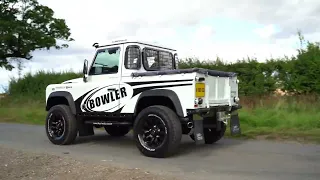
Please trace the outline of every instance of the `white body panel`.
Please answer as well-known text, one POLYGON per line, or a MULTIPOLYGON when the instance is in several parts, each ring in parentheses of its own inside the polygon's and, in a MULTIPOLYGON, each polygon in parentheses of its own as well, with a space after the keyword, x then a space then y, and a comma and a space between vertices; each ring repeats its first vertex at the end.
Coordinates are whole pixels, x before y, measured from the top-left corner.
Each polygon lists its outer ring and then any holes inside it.
MULTIPOLYGON (((153 90, 158 89, 164 89, 171 90, 176 93, 178 97, 185 115, 186 115, 186 109, 193 109, 194 107, 194 81, 189 81, 187 82, 172 82, 162 83, 164 82, 158 83, 152 83, 144 85, 138 85, 134 88, 141 88, 154 87, 153 90), (184 85, 186 86, 166 87, 161 87, 164 86, 171 86, 174 85, 184 85), (186 85, 186 84, 190 84, 191 85, 186 85), (186 98, 186 97, 190 97, 191 98, 186 98)), ((186 75, 180 74, 175 75, 151 76, 139 77, 135 78, 131 77, 122 77, 122 82, 140 82, 161 81, 175 81, 193 79, 195 78, 195 73, 191 74, 184 74, 186 75)), ((132 113, 134 112, 137 101, 142 92, 140 92, 137 96, 128 101, 121 112, 124 113, 132 113)))
POLYGON ((186 109, 194 109, 194 81, 184 82, 153 83, 148 84, 144 85, 138 85, 133 87, 126 83, 129 82, 144 82, 155 81, 178 80, 195 79, 195 73, 192 74, 182 75, 149 76, 147 77, 137 77, 139 78, 127 77, 123 78, 120 85, 115 81, 110 82, 107 78, 103 80, 97 81, 93 83, 88 83, 80 82, 76 83, 60 84, 55 84, 47 86, 46 95, 46 99, 53 91, 66 91, 70 93, 75 101, 83 95, 92 90, 94 90, 85 96, 81 102, 81 110, 85 112, 82 107, 88 97, 91 96, 91 97, 87 102, 88 104, 91 99, 93 100, 98 97, 101 102, 101 96, 109 93, 108 88, 115 88, 119 89, 125 86, 126 90, 127 96, 111 103, 90 109, 89 112, 95 111, 102 112, 112 112, 116 111, 122 107, 121 113, 134 113, 135 108, 139 97, 143 91, 133 96, 133 90, 141 88, 154 87, 151 89, 164 89, 171 90, 176 93, 178 97, 183 110, 184 115, 186 116, 186 109), (161 87, 163 86, 182 85, 191 84, 187 86, 167 87, 161 87), (97 93, 96 90, 100 90, 97 93))
MULTIPOLYGON (((207 106, 221 106, 228 105, 230 106, 233 100, 231 99, 230 94, 230 78, 228 77, 221 77, 207 76, 206 78, 205 76, 206 92, 205 100, 207 106)), ((200 76, 202 75, 197 75, 200 76)))

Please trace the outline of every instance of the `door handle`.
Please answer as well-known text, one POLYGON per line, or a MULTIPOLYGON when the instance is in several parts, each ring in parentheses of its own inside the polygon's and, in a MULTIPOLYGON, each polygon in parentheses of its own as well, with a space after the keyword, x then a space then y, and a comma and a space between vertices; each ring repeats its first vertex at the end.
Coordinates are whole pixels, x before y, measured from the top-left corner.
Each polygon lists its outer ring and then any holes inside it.
POLYGON ((115 91, 117 89, 115 88, 109 88, 106 90, 111 91, 115 91))

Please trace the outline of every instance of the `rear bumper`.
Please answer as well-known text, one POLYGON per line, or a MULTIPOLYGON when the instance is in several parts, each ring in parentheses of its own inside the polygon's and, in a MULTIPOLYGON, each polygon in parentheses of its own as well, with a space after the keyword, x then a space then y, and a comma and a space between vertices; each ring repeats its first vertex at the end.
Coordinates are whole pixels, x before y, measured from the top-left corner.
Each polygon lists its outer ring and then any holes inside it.
POLYGON ((207 108, 191 109, 187 109, 187 113, 188 117, 190 115, 199 114, 197 115, 202 115, 215 111, 229 111, 231 113, 237 110, 242 108, 242 105, 238 104, 240 105, 234 106, 218 106, 207 108))
MULTIPOLYGON (((204 124, 204 119, 207 117, 217 117, 212 113, 216 113, 220 111, 226 111, 230 113, 231 114, 230 119, 230 125, 231 135, 240 134, 241 132, 240 127, 240 123, 238 114, 237 110, 243 108, 241 107, 243 106, 239 105, 237 106, 233 106, 230 108, 229 106, 219 107, 214 107, 198 109, 191 109, 187 110, 188 118, 188 120, 193 122, 193 124, 194 132, 193 130, 194 137, 196 144, 205 144, 205 140, 203 128, 207 128, 207 124, 204 124)), ((215 119, 216 122, 219 119, 215 119)))

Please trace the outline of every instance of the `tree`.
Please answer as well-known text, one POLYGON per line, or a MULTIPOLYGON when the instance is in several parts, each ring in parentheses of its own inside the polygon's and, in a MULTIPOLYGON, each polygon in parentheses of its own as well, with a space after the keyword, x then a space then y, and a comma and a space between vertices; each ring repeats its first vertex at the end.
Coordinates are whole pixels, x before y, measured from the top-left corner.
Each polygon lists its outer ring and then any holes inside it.
POLYGON ((67 48, 68 44, 65 43, 60 45, 56 42, 59 40, 66 42, 73 41, 70 37, 71 33, 69 28, 66 24, 64 19, 53 18, 54 11, 48 7, 40 4, 35 0, 1 0, 0 3, 0 67, 3 67, 8 70, 14 68, 9 59, 23 59, 28 60, 32 59, 31 52, 35 50, 56 48, 57 49, 67 48))

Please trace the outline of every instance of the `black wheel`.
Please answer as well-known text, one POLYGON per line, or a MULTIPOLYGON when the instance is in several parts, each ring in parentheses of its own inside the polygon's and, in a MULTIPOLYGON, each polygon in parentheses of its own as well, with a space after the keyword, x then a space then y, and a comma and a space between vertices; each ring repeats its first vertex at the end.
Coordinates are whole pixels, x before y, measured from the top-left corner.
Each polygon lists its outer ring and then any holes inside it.
POLYGON ((116 136, 117 137, 126 135, 130 130, 130 127, 128 126, 104 126, 105 129, 108 134, 112 136, 116 136))
POLYGON ((178 117, 173 110, 167 107, 166 106, 155 106, 151 106, 146 108, 139 113, 135 121, 134 128, 134 139, 135 137, 137 147, 143 155, 150 157, 154 157, 161 158, 170 156, 177 152, 181 140, 182 134, 182 130, 180 121, 178 117))
POLYGON ((67 145, 73 143, 77 135, 78 130, 77 129, 77 122, 75 117, 72 113, 69 107, 70 106, 62 105, 56 105, 51 108, 48 112, 46 119, 46 133, 48 138, 53 144, 60 145, 67 145))
MULTIPOLYGON (((222 121, 221 124, 221 128, 218 132, 215 128, 204 128, 204 134, 205 144, 212 144, 218 141, 224 136, 226 130, 226 126, 222 121)), ((195 140, 194 137, 193 133, 191 136, 190 134, 191 139, 195 140)))

